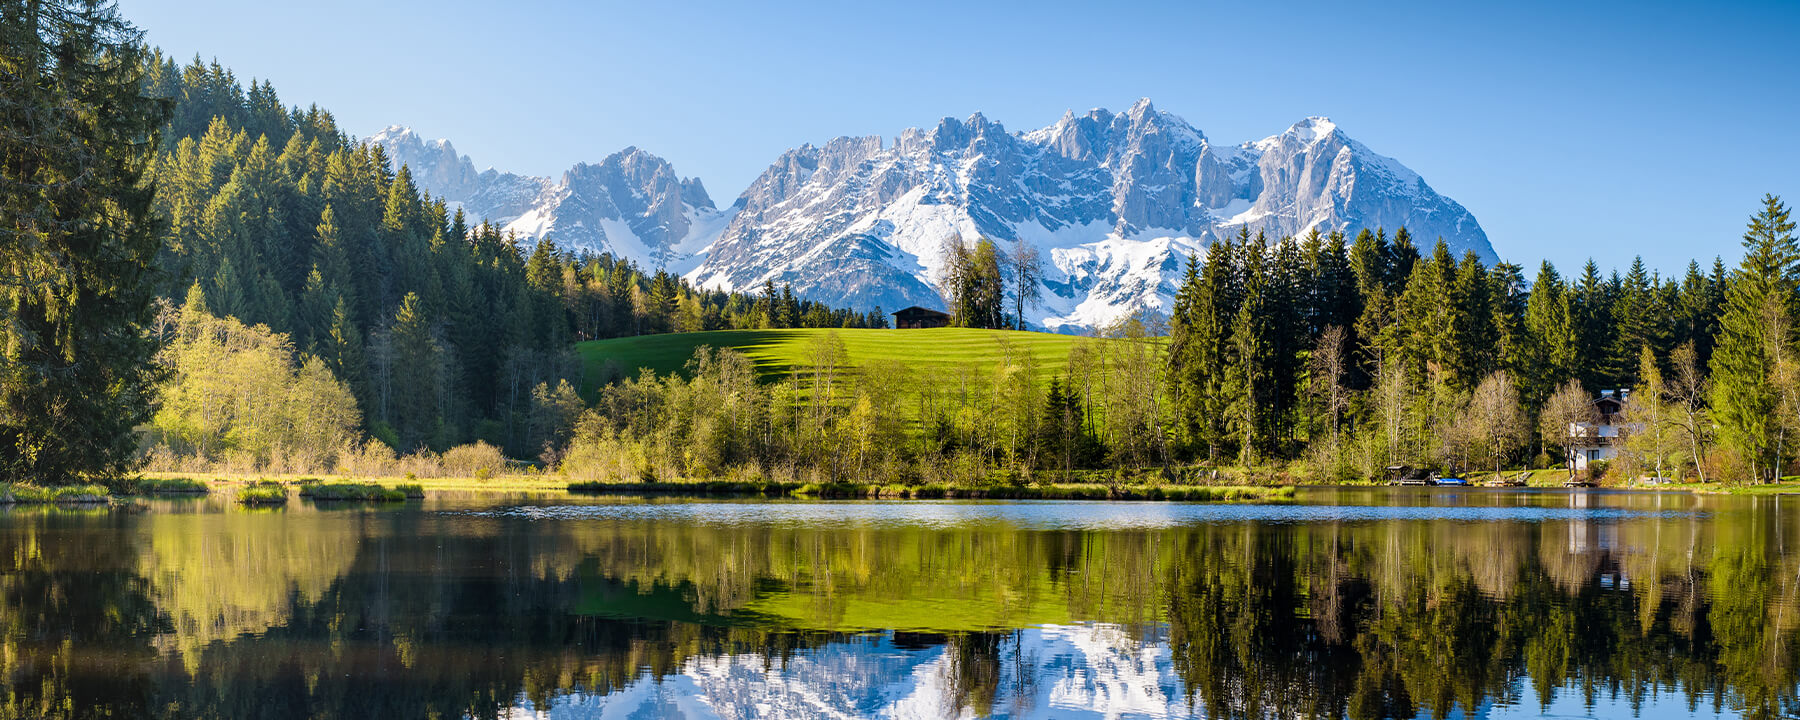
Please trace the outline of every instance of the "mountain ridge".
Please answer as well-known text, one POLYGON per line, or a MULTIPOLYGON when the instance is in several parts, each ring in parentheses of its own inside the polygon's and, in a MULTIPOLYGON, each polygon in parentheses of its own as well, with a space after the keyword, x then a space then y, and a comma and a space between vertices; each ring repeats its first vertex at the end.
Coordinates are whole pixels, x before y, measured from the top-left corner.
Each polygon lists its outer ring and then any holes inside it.
POLYGON ((1457 255, 1470 250, 1489 263, 1498 258, 1472 213, 1431 188, 1417 172, 1351 138, 1328 117, 1308 117, 1271 136, 1234 145, 1219 145, 1190 124, 1142 99, 1124 111, 1067 112, 1049 127, 1014 133, 980 113, 903 131, 890 143, 880 136, 844 136, 783 151, 726 209, 718 210, 697 178, 680 178, 666 160, 631 146, 596 164, 578 163, 556 181, 488 170, 480 173, 446 141, 426 141, 396 125, 367 140, 385 147, 397 164, 414 160, 415 182, 525 237, 548 238, 565 247, 615 253, 680 274, 706 288, 745 290, 769 282, 791 284, 804 297, 854 307, 944 306, 936 290, 945 242, 980 237, 1035 246, 1045 261, 1042 304, 1027 320, 1052 331, 1092 329, 1137 311, 1164 312, 1169 307, 1182 260, 1243 227, 1275 237, 1403 225, 1420 239, 1443 237, 1457 255))

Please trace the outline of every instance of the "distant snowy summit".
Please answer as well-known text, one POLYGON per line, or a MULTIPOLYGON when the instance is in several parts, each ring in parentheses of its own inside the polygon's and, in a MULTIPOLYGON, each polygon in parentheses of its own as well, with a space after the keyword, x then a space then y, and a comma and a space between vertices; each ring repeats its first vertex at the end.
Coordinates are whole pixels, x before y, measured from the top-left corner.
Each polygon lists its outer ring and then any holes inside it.
POLYGON ((666 161, 634 148, 566 173, 560 182, 475 169, 444 141, 425 142, 405 128, 389 128, 369 141, 384 145, 396 164, 408 163, 421 186, 527 237, 550 237, 561 246, 619 253, 649 267, 667 267, 706 287, 745 290, 769 281, 791 284, 802 297, 857 307, 945 306, 937 291, 946 239, 991 239, 1035 245, 1046 262, 1041 305, 1027 320, 1053 331, 1095 328, 1140 310, 1167 311, 1186 256, 1245 227, 1277 238, 1309 232, 1406 227, 1426 250, 1441 236, 1458 256, 1471 249, 1490 263, 1497 257, 1476 220, 1464 207, 1432 190, 1417 173, 1349 138, 1328 118, 1308 118, 1274 136, 1238 145, 1216 145, 1183 120, 1142 100, 1120 115, 1099 108, 1032 132, 1012 133, 977 113, 966 120, 947 118, 931 129, 908 129, 890 144, 879 137, 842 137, 784 152, 727 210, 717 211, 697 180, 681 180, 666 161))
POLYGON ((396 168, 406 164, 420 187, 464 209, 472 224, 484 218, 526 239, 548 239, 567 249, 607 252, 634 260, 644 267, 684 273, 704 259, 705 244, 719 235, 730 215, 718 211, 698 178, 679 178, 668 161, 631 146, 595 164, 579 163, 564 173, 560 181, 488 170, 476 172, 469 157, 458 155, 448 140, 426 141, 406 126, 390 126, 365 141, 382 146, 396 168))

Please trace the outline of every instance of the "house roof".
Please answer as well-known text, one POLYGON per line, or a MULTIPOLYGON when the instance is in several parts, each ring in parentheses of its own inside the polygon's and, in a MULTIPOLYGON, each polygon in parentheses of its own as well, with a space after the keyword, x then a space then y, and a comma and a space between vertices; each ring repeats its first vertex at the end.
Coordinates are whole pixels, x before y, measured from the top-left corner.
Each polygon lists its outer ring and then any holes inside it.
POLYGON ((890 314, 898 315, 903 313, 912 314, 922 314, 949 317, 947 313, 940 311, 915 305, 895 311, 890 314))

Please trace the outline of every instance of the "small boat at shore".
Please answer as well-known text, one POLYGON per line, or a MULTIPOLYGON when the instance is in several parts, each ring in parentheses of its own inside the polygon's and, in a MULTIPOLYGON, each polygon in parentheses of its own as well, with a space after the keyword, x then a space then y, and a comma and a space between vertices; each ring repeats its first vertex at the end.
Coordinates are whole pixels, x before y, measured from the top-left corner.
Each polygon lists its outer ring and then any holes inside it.
POLYGON ((1389 484, 1403 486, 1430 486, 1440 484, 1436 473, 1422 468, 1413 468, 1409 466, 1391 466, 1386 469, 1390 477, 1389 484))

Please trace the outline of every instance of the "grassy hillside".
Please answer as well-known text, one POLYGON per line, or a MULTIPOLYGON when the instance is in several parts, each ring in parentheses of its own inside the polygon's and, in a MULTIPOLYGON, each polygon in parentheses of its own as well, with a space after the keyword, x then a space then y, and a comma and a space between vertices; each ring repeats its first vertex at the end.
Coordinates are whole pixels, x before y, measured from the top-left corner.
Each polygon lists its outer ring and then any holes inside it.
POLYGON ((1064 368, 1071 346, 1092 340, 1072 336, 1030 332, 952 328, 912 330, 870 329, 781 329, 667 334, 584 342, 577 346, 585 365, 585 386, 593 389, 610 361, 628 375, 636 375, 639 368, 649 368, 660 374, 679 371, 699 346, 729 347, 749 355, 765 378, 781 376, 805 364, 809 345, 826 333, 836 333, 843 343, 852 368, 874 360, 895 360, 918 372, 939 369, 952 373, 963 367, 987 368, 1010 353, 1029 352, 1036 360, 1044 381, 1064 368))

